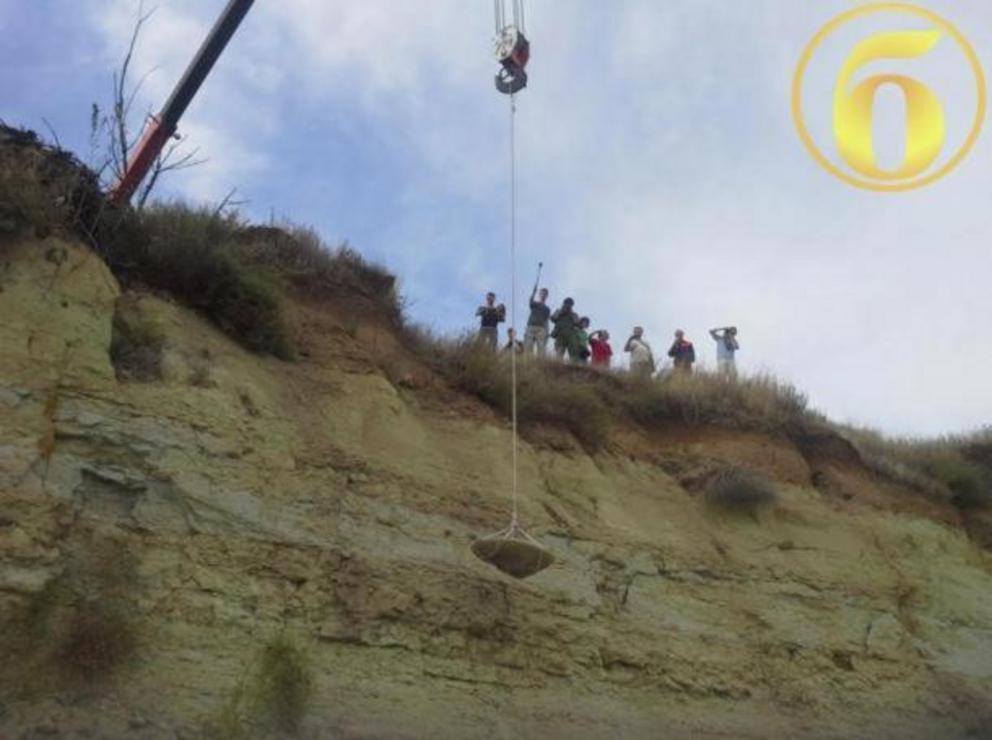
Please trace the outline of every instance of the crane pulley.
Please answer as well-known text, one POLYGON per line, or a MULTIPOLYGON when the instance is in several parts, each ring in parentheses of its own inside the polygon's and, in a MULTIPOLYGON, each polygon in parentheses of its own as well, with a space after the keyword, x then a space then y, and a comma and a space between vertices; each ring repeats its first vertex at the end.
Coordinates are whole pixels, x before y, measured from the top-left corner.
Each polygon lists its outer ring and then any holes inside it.
POLYGON ((501 67, 495 78, 495 84, 498 91, 504 94, 513 95, 526 87, 528 78, 525 70, 530 54, 530 45, 525 33, 523 0, 511 0, 511 17, 507 17, 504 0, 494 0, 495 20, 494 54, 501 67))

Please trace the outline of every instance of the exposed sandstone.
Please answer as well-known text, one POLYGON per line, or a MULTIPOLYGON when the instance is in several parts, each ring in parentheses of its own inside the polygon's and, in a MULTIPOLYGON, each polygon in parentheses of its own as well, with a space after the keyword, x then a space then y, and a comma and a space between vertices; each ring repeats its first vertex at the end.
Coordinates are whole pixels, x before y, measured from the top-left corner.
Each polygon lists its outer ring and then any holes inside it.
MULTIPOLYGON (((109 540, 132 555, 141 640, 133 662, 84 690, 48 680, 44 664, 7 662, 2 671, 0 737, 78 731, 101 736, 192 737, 224 706, 261 642, 286 629, 308 643, 318 669, 316 699, 303 733, 315 737, 960 737, 989 728, 992 706, 992 570, 989 557, 950 520, 918 508, 880 505, 900 493, 841 462, 823 463, 785 440, 755 435, 680 433, 639 442, 661 456, 565 453, 525 443, 522 450, 523 522, 556 554, 555 566, 525 582, 508 579, 471 556, 471 539, 506 525, 509 476, 509 432, 489 412, 456 413, 409 389, 394 387, 377 368, 374 354, 392 342, 373 326, 350 336, 318 323, 308 339, 320 345, 296 364, 249 355, 187 309, 149 295, 133 299, 167 334, 162 382, 118 382, 108 354, 119 286, 100 260, 80 246, 53 240, 6 246, 0 267, 0 620, 16 621, 50 584, 109 540), (716 459, 778 474, 781 506, 757 521, 713 517, 685 482, 716 459), (816 488, 811 464, 830 472, 846 498, 816 488)), ((316 321, 311 307, 299 306, 297 316, 316 321)))

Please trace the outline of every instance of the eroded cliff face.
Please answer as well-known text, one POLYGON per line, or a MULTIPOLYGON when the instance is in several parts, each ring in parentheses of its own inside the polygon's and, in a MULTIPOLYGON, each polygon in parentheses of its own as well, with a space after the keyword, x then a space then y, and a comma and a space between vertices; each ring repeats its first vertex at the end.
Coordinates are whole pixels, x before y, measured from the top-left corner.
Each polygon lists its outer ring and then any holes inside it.
POLYGON ((607 451, 591 457, 565 439, 522 446, 523 521, 558 557, 554 567, 524 582, 511 580, 472 557, 471 539, 506 525, 509 464, 508 430, 490 411, 426 378, 394 386, 378 368, 397 349, 388 329, 373 323, 355 325, 330 308, 298 303, 293 318, 303 353, 290 364, 246 353, 193 313, 155 296, 125 296, 98 257, 81 247, 53 239, 4 246, 0 269, 0 620, 9 625, 36 618, 53 583, 92 576, 91 564, 124 572, 111 592, 93 586, 93 598, 128 600, 138 623, 136 649, 114 673, 77 684, 57 679, 45 638, 7 630, 0 704, 0 735, 195 737, 229 702, 261 642, 287 631, 308 646, 316 671, 315 695, 301 734, 314 737, 966 737, 992 733, 992 570, 989 557, 963 534, 950 511, 877 479, 842 454, 754 434, 675 429, 653 438, 618 427, 607 451), (707 514, 690 482, 719 460, 759 469, 779 481, 780 506, 757 519, 707 514), (160 327, 166 339, 161 382, 119 382, 108 355, 115 307, 122 300, 160 327))

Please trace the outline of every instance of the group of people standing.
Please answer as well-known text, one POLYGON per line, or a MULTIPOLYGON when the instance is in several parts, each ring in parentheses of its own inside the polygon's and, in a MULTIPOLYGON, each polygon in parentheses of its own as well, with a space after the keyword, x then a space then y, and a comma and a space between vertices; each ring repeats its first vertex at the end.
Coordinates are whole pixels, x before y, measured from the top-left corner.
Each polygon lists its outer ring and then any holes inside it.
MULTIPOLYGON (((549 290, 535 285, 529 300, 530 309, 523 341, 518 340, 514 328, 508 329, 508 341, 499 351, 546 358, 549 340, 553 340, 553 346, 556 358, 578 364, 588 364, 601 368, 610 368, 613 355, 609 332, 604 329, 590 330, 591 320, 575 312, 575 301, 570 297, 565 298, 560 307, 553 311, 548 304, 549 290)), ((640 377, 651 377, 659 368, 654 352, 644 336, 644 328, 636 325, 624 346, 624 352, 630 354, 630 371, 640 377)), ((477 309, 476 316, 480 318, 479 342, 495 352, 499 347, 498 326, 506 320, 506 305, 496 303, 496 294, 491 292, 486 295, 486 303, 477 309)), ((716 343, 718 373, 729 378, 736 378, 735 354, 739 348, 736 326, 710 329, 710 335, 716 343)), ((681 329, 675 332, 674 340, 667 353, 676 371, 690 374, 696 359, 695 348, 681 329)))

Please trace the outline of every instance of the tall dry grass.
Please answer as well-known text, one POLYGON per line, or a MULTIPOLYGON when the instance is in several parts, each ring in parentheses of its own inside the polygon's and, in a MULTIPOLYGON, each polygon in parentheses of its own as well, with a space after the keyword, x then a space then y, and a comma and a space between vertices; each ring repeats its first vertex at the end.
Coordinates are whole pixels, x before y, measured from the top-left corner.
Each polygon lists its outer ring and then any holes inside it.
POLYGON ((891 479, 925 492, 937 495, 949 495, 954 505, 963 510, 992 508, 992 428, 965 435, 948 435, 933 439, 888 437, 875 430, 848 426, 838 427, 838 431, 858 449, 864 461, 879 473, 891 479))
MULTIPOLYGON (((766 375, 733 382, 711 374, 699 373, 688 376, 673 374, 660 379, 643 379, 624 373, 522 357, 518 364, 518 418, 523 427, 546 424, 567 429, 589 450, 599 450, 607 443, 612 419, 623 420, 649 429, 681 425, 704 425, 763 431, 794 436, 806 434, 825 425, 824 417, 809 409, 806 398, 791 386, 766 375)), ((506 416, 510 414, 511 380, 508 355, 494 353, 478 345, 472 335, 447 340, 413 328, 407 332, 408 345, 454 388, 472 394, 506 416)))

